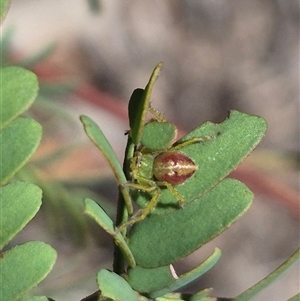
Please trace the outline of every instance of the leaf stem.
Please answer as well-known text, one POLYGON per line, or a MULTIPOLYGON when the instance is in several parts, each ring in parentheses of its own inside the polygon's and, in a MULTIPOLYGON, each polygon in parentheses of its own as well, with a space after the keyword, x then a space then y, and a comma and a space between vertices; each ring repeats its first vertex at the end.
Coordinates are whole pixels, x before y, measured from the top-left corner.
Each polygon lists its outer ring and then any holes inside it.
POLYGON ((300 249, 298 249, 297 251, 282 264, 276 269, 271 273, 260 281, 238 296, 231 300, 236 301, 244 301, 248 300, 257 294, 280 276, 291 266, 298 260, 300 259, 300 249))
MULTIPOLYGON (((130 160, 133 156, 135 148, 135 146, 132 142, 132 138, 128 135, 127 146, 126 144, 125 155, 123 165, 123 170, 126 177, 128 181, 130 178, 129 170, 130 160)), ((118 204, 117 207, 116 222, 114 223, 118 226, 119 225, 123 222, 128 219, 128 212, 125 203, 123 195, 119 190, 118 204)), ((123 273, 124 271, 124 257, 120 249, 117 245, 114 245, 114 252, 113 271, 119 275, 123 273)), ((126 230, 125 228, 122 232, 123 236, 126 236, 126 230)))

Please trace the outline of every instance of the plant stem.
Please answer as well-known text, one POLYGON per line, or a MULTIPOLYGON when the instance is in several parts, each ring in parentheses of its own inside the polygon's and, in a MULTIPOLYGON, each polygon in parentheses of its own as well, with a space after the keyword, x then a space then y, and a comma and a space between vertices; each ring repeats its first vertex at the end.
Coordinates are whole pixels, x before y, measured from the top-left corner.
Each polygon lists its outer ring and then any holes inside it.
MULTIPOLYGON (((121 274, 124 272, 124 258, 122 253, 119 247, 115 244, 114 245, 114 252, 113 271, 116 273, 120 275, 121 274)), ((120 224, 124 219, 124 218, 127 214, 125 213, 127 212, 124 200, 123 201, 123 197, 121 193, 119 193, 117 209, 116 221, 116 225, 120 224)))
MULTIPOLYGON (((130 180, 130 161, 133 156, 135 150, 135 146, 132 142, 132 140, 130 136, 128 134, 128 138, 126 147, 124 160, 123 165, 123 170, 127 180, 130 180)), ((119 225, 128 218, 128 213, 123 196, 121 192, 119 192, 118 202, 117 209, 116 220, 115 225, 119 225)), ((114 245, 114 252, 113 271, 119 275, 123 273, 124 271, 124 257, 120 249, 117 245, 114 245)), ((126 230, 125 228, 122 232, 123 235, 126 236, 126 230)))
POLYGON ((257 294, 280 276, 291 266, 298 260, 300 259, 300 249, 299 249, 281 265, 266 277, 264 278, 253 286, 238 296, 231 300, 236 301, 246 301, 253 297, 253 296, 257 294))

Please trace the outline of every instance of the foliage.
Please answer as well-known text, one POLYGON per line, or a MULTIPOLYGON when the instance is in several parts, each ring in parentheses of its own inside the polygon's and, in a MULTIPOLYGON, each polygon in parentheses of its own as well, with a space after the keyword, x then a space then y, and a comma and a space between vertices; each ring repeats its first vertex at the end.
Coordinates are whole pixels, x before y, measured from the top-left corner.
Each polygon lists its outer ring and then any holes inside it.
MULTIPOLYGON (((86 212, 105 230, 112 236, 117 247, 114 260, 114 273, 101 269, 102 281, 97 278, 100 291, 96 297, 104 301, 108 297, 112 300, 122 300, 122 286, 110 284, 103 278, 116 278, 111 283, 122 282, 120 275, 127 280, 133 291, 126 287, 130 295, 135 290, 139 300, 217 300, 218 298, 208 297, 209 289, 185 297, 181 294, 173 292, 192 282, 213 267, 221 257, 221 251, 217 248, 212 255, 188 273, 177 276, 173 264, 196 250, 221 233, 246 212, 252 202, 253 194, 245 185, 236 180, 225 178, 253 149, 259 142, 265 133, 267 126, 263 118, 231 110, 228 118, 220 124, 208 122, 200 126, 175 143, 169 144, 177 131, 175 126, 171 124, 158 112, 150 106, 150 98, 153 87, 162 66, 161 62, 155 69, 145 89, 135 89, 129 103, 129 116, 130 128, 123 166, 123 170, 104 134, 94 121, 85 115, 80 117, 87 134, 107 160, 113 170, 120 189, 120 196, 117 216, 115 224, 100 206, 88 197, 85 201, 86 212), (158 181, 154 172, 149 175, 148 170, 154 170, 154 161, 146 160, 149 156, 155 158, 164 153, 169 159, 174 152, 180 152, 192 160, 198 167, 192 175, 173 188, 171 183, 158 181), (133 213, 132 201, 142 208, 133 213), (178 207, 179 196, 184 198, 183 208, 178 207), (150 113, 156 117, 147 121, 147 116, 150 113), (124 264, 124 257, 128 265, 124 264)), ((260 291, 265 285, 269 284, 291 264, 299 259, 298 251, 289 260, 262 281, 233 300, 248 300, 260 291)), ((166 167, 173 170, 171 165, 166 164, 161 171, 166 172, 166 167)), ((92 297, 84 300, 97 300, 92 297)), ((180 173, 180 164, 176 172, 180 173)), ((129 300, 137 300, 134 296, 129 300)), ((163 163, 157 160, 157 164, 163 163)))
MULTIPOLYGON (((131 96, 128 107, 130 128, 123 167, 119 163, 115 154, 104 134, 94 121, 86 116, 81 116, 81 121, 87 134, 107 160, 114 172, 119 188, 119 200, 115 223, 98 203, 89 198, 84 199, 85 212, 97 222, 114 240, 116 247, 112 272, 103 268, 97 273, 98 291, 83 300, 129 301, 166 300, 183 301, 208 301, 225 299, 209 296, 210 288, 191 294, 173 293, 201 276, 212 268, 221 257, 221 250, 217 248, 208 258, 190 271, 178 276, 173 266, 174 263, 184 258, 221 233, 245 213, 252 203, 253 193, 242 183, 227 177, 261 140, 267 128, 264 118, 235 111, 230 112, 228 118, 219 124, 208 122, 201 125, 176 142, 173 142, 177 132, 176 126, 170 123, 150 105, 151 93, 163 64, 159 63, 153 72, 145 89, 136 89, 131 96), (177 177, 187 176, 176 184, 172 179, 175 173, 177 177), (188 158, 184 162, 173 161, 177 154, 182 158, 188 158), (190 168, 193 163, 196 167, 190 173, 183 170, 190 168), (166 162, 158 159, 162 155, 170 160, 166 162), (133 201, 139 209, 134 211, 133 201), (148 120, 149 114, 154 115, 148 120)), ((36 76, 31 72, 20 67, 6 66, 2 59, 0 73, 1 84, 0 155, 1 170, 0 177, 0 249, 0 293, 2 301, 11 301, 23 298, 22 301, 41 301, 52 300, 46 297, 23 297, 25 293, 38 284, 50 271, 56 259, 56 251, 44 242, 32 241, 9 248, 9 243, 26 225, 35 215, 41 206, 42 190, 32 183, 17 181, 14 177, 28 161, 38 146, 41 139, 42 131, 41 126, 33 119, 21 116, 31 106, 37 95, 38 85, 36 76)), ((241 301, 248 300, 277 278, 300 258, 299 249, 275 271, 246 291, 231 300, 241 301)), ((24 61, 23 66, 31 66, 45 56, 54 48, 52 44, 40 52, 24 61)), ((0 0, 0 17, 2 21, 6 14, 10 1, 0 0)), ((90 5, 96 7, 97 1, 89 1, 90 5)), ((297 300, 298 295, 289 300, 297 300)), ((6 52, 2 44, 1 51, 6 52)), ((47 184, 43 187, 47 192, 47 184)))
MULTIPOLYGON (((36 214, 41 205, 42 192, 40 188, 30 183, 22 182, 9 182, 12 178, 28 161, 39 145, 42 134, 42 128, 35 120, 21 116, 32 104, 37 96, 38 88, 38 83, 36 75, 29 71, 19 67, 9 66, 0 69, 1 89, 0 106, 1 110, 0 121, 0 161, 1 165, 0 172, 0 206, 1 210, 0 219, 0 249, 2 250, 26 225, 36 214)), ((52 268, 56 259, 56 251, 50 246, 40 241, 30 241, 1 252, 0 267, 1 301, 10 301, 18 299, 45 278, 52 268)), ((1 1, 1 6, 0 18, 3 19, 8 9, 9 1, 1 1)), ((40 300, 47 299, 43 296, 40 300)))
MULTIPOLYGON (((46 179, 40 174, 44 174, 45 169, 61 162, 65 162, 66 157, 71 153, 78 151, 78 145, 80 142, 69 139, 64 139, 60 141, 59 146, 48 152, 43 150, 15 175, 14 179, 34 183, 40 187, 43 191, 43 206, 40 208, 47 222, 46 230, 50 229, 49 234, 57 237, 66 239, 78 247, 86 244, 88 235, 94 235, 86 230, 89 224, 88 218, 82 215, 83 206, 82 199, 86 193, 86 182, 78 183, 78 180, 72 178, 67 181, 62 181, 51 175, 46 179)), ((13 117, 9 110, 14 109, 17 117, 19 106, 22 105, 23 98, 28 99, 26 111, 30 106, 30 110, 23 112, 25 116, 33 118, 22 121, 38 124, 33 119, 43 123, 43 135, 46 139, 43 141, 50 141, 54 137, 57 142, 57 133, 61 133, 62 126, 65 131, 74 130, 78 124, 67 109, 63 107, 62 101, 65 96, 70 94, 73 90, 75 86, 75 81, 69 78, 60 77, 48 80, 39 79, 39 90, 37 95, 28 95, 24 94, 27 80, 30 81, 30 77, 35 76, 32 72, 25 74, 16 72, 13 75, 19 84, 19 90, 14 90, 15 87, 10 87, 10 82, 5 83, 8 87, 6 91, 2 91, 3 99, 7 98, 11 93, 15 93, 17 101, 15 102, 14 106, 8 107, 2 113, 2 117, 1 122, 7 122, 6 114, 13 117)), ((39 51, 23 58, 15 59, 13 45, 13 41, 15 33, 14 28, 9 28, 2 33, 0 41, 1 65, 4 72, 10 72, 10 68, 3 67, 14 66, 11 70, 16 69, 29 68, 38 69, 43 63, 52 53, 56 45, 54 42, 42 47, 39 51)), ((36 126, 33 131, 25 132, 25 128, 22 128, 22 124, 15 124, 14 135, 20 135, 19 144, 12 149, 26 148, 30 148, 27 142, 29 135, 34 135, 34 131, 39 129, 36 126)), ((6 162, 12 165, 17 164, 17 162, 5 159, 6 162)), ((96 196, 97 200, 105 202, 105 198, 96 196)), ((7 164, 6 168, 11 170, 11 166, 7 164)), ((3 169, 1 176, 5 176, 5 172, 3 169)), ((6 143, 3 147, 10 147, 6 143)), ((11 78, 6 75, 6 79, 11 78)))
MULTIPOLYGON (((26 163, 35 151, 41 139, 42 131, 41 127, 37 122, 29 118, 19 116, 26 111, 33 102, 37 94, 38 88, 37 77, 31 72, 19 67, 6 67, 0 69, 1 87, 1 94, 0 105, 1 109, 0 136, 1 153, 0 154, 1 169, 0 182, 1 186, 0 191, 0 205, 1 209, 0 222, 0 248, 3 249, 24 226, 35 216, 41 205, 42 192, 40 188, 32 184, 24 182, 8 182, 26 163)), ((1 300, 6 301, 16 300, 33 287, 37 285, 50 271, 56 259, 56 253, 54 249, 48 245, 44 243, 36 241, 31 241, 14 247, 2 253, 0 263, 1 300)))

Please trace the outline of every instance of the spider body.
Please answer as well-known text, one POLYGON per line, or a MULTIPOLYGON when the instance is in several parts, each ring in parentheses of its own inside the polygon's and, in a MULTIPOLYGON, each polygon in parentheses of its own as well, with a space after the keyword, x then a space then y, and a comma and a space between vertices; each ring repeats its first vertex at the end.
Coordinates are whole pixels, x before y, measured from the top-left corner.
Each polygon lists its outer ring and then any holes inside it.
POLYGON ((191 177, 198 168, 198 166, 186 155, 180 152, 176 151, 163 151, 157 155, 147 154, 143 154, 138 152, 136 156, 132 158, 131 165, 131 173, 133 180, 143 183, 148 183, 153 181, 157 183, 167 183, 173 186, 181 184, 191 177))
POLYGON ((117 227, 117 232, 142 220, 147 217, 156 206, 160 199, 162 189, 168 189, 178 201, 178 207, 182 209, 185 199, 174 187, 178 185, 182 185, 191 178, 198 168, 194 161, 180 150, 186 146, 192 144, 206 141, 211 139, 211 137, 196 137, 180 142, 172 144, 177 135, 177 128, 172 124, 166 121, 164 117, 150 106, 149 109, 157 118, 145 123, 140 142, 135 148, 134 154, 129 163, 131 181, 122 184, 120 189, 127 188, 144 192, 149 193, 151 198, 144 208, 138 210, 127 220, 117 227))
POLYGON ((177 151, 166 151, 168 152, 163 152, 154 158, 153 166, 152 171, 153 171, 153 175, 158 181, 167 182, 172 185, 175 186, 183 183, 191 177, 198 168, 198 166, 186 155, 177 151))
POLYGON ((142 220, 156 207, 161 195, 161 189, 164 188, 169 190, 175 197, 178 201, 178 207, 182 209, 184 201, 185 201, 183 197, 174 187, 185 183, 188 179, 192 177, 195 172, 198 168, 194 161, 185 154, 179 151, 182 147, 195 143, 212 139, 209 137, 199 138, 201 137, 187 140, 178 144, 169 147, 163 150, 150 150, 142 146, 138 148, 130 162, 130 173, 132 181, 123 184, 123 186, 133 190, 136 190, 149 193, 152 197, 146 207, 137 211, 126 221, 118 227, 119 231, 126 227, 142 220))

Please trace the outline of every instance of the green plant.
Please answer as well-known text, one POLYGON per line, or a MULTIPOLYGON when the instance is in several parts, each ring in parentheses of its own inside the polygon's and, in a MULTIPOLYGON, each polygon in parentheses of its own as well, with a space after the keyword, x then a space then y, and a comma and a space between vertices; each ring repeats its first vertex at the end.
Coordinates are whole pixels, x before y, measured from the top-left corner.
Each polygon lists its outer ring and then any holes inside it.
MULTIPOLYGON (((20 230, 35 216, 41 205, 42 192, 40 188, 30 183, 22 182, 8 182, 22 167, 27 162, 34 152, 39 144, 41 138, 42 132, 41 126, 35 120, 19 116, 26 111, 33 102, 37 94, 38 88, 38 84, 36 76, 31 72, 19 67, 6 67, 0 69, 1 89, 0 108, 1 108, 0 131, 0 145, 1 149, 0 156, 1 167, 0 182, 1 186, 0 191, 0 206, 1 210, 0 221, 0 248, 3 249, 20 230)), ((1 300, 6 301, 15 300, 19 298, 26 292, 39 283, 50 271, 56 259, 56 253, 54 249, 45 243, 36 241, 32 241, 14 247, 5 251, 1 254, 0 266, 1 300)))
MULTIPOLYGON (((178 277, 172 263, 185 257, 222 232, 246 212, 252 203, 253 194, 243 183, 226 177, 252 150, 260 141, 266 129, 266 121, 262 118, 231 110, 229 118, 219 124, 208 122, 198 127, 173 144, 177 131, 176 127, 150 106, 150 96, 162 64, 157 65, 145 89, 135 89, 129 103, 129 117, 130 127, 123 168, 119 163, 113 150, 102 131, 93 120, 86 116, 81 117, 86 133, 106 158, 113 170, 120 188, 116 222, 114 222, 96 202, 89 198, 85 198, 85 212, 90 216, 113 237, 116 247, 112 272, 104 269, 97 272, 98 291, 83 300, 144 301, 150 300, 163 301, 171 300, 180 301, 203 301, 224 300, 223 298, 209 297, 210 289, 205 289, 190 295, 174 292, 198 278, 214 266, 222 255, 218 247, 206 260, 190 271, 178 277), (148 121, 147 117, 148 112, 156 117, 148 121), (134 213, 133 202, 140 208, 134 213)), ((27 117, 20 117, 30 106, 36 97, 38 88, 36 76, 31 72, 19 67, 5 67, 0 70, 1 87, 0 106, 1 111, 0 130, 0 161, 1 165, 0 184, 0 249, 4 248, 9 242, 33 217, 40 208, 42 192, 40 188, 30 183, 17 181, 13 177, 29 159, 37 147, 41 138, 41 126, 35 121, 27 117)), ((43 279, 51 269, 56 257, 56 252, 48 245, 41 242, 29 242, 3 251, 0 257, 0 296, 2 301, 10 301, 22 298, 22 301, 45 301, 50 299, 46 297, 22 297, 25 293, 43 279)), ((299 249, 284 263, 264 279, 240 295, 229 300, 241 301, 250 299, 284 272, 300 257, 299 249)), ((2 0, 0 18, 5 16, 9 2, 2 0)), ((45 54, 41 54, 26 61, 24 65, 29 66, 45 54)), ((43 187, 46 191, 50 183, 43 183, 43 187)), ((299 300, 298 294, 289 301, 299 300)))
MULTIPOLYGON (((233 111, 225 121, 219 124, 208 122, 195 129, 178 141, 170 145, 176 132, 176 127, 160 117, 162 115, 150 107, 150 95, 162 65, 160 62, 155 69, 145 89, 135 89, 129 103, 129 119, 130 125, 123 169, 105 136, 96 123, 86 116, 80 116, 87 134, 105 157, 113 170, 120 188, 118 211, 115 224, 100 206, 88 197, 85 201, 85 211, 104 229, 114 238, 116 246, 114 262, 114 273, 102 269, 97 276, 100 293, 84 300, 139 300, 218 300, 208 296, 208 289, 186 297, 174 292, 202 275, 216 264, 222 254, 218 248, 214 253, 202 263, 191 271, 178 277, 172 264, 188 255, 222 232, 241 216, 251 205, 253 194, 245 185, 236 180, 225 178, 251 151, 258 143, 265 133, 266 123, 263 118, 233 111), (184 159, 177 169, 172 168, 171 172, 180 173, 184 163, 188 166, 189 172, 187 177, 181 180, 175 191, 173 179, 164 182, 161 176, 156 174, 155 168, 162 168, 163 176, 173 163, 173 150, 177 154, 179 150, 184 159), (160 158, 161 154, 166 154, 168 167, 160 165, 165 164, 164 160, 157 160, 155 164, 155 158, 160 158), (148 111, 155 115, 158 119, 146 121, 148 111), (133 213, 132 200, 142 208, 133 213), (182 203, 183 208, 179 208, 178 202, 182 196, 182 203), (128 266, 123 262, 126 258, 128 266), (121 294, 127 290, 126 296, 121 294)), ((263 287, 259 282, 255 287, 231 300, 248 300, 263 287)), ((282 271, 299 258, 297 251, 283 266, 282 271)), ((270 283, 274 275, 279 275, 278 270, 265 279, 262 284, 270 283)))
MULTIPOLYGON (((40 124, 31 118, 20 116, 26 112, 33 103, 38 93, 38 81, 35 74, 23 68, 15 66, 3 66, 5 48, 9 40, 9 34, 1 39, 1 57, 0 80, 1 87, 0 102, 0 204, 1 211, 0 218, 0 248, 1 252, 0 265, 0 298, 4 301, 18 300, 28 291, 42 281, 51 270, 56 260, 56 251, 49 245, 39 241, 31 241, 10 248, 6 247, 16 234, 21 231, 36 214, 42 204, 42 190, 35 185, 27 182, 13 180, 14 175, 19 172, 28 161, 39 145, 42 135, 42 128, 40 124)), ((2 22, 7 12, 11 1, 3 0, 0 4, 0 18, 2 22)), ((24 298, 21 300, 49 300, 45 297, 36 297, 34 298, 24 298)))

